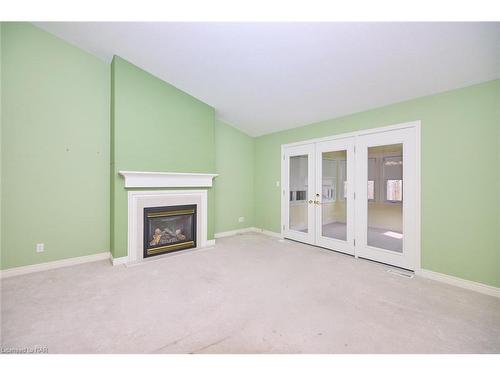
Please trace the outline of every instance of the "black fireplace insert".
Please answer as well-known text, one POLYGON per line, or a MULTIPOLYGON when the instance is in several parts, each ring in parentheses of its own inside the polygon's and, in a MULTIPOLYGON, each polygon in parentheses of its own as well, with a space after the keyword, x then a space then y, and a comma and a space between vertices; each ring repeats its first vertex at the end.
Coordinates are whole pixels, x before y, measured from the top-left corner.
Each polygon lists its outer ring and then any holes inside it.
POLYGON ((196 205, 180 205, 178 206, 172 206, 144 208, 144 258, 162 254, 196 247, 196 205))

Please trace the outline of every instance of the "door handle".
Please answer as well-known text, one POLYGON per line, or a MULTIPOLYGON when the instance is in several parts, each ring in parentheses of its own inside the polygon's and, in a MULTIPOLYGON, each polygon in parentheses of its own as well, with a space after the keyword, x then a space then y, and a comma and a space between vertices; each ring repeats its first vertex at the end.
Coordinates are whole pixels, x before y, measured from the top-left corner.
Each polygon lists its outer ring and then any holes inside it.
POLYGON ((321 196, 320 195, 319 193, 316 193, 316 197, 314 201, 314 204, 319 205, 320 203, 319 199, 317 199, 321 196))

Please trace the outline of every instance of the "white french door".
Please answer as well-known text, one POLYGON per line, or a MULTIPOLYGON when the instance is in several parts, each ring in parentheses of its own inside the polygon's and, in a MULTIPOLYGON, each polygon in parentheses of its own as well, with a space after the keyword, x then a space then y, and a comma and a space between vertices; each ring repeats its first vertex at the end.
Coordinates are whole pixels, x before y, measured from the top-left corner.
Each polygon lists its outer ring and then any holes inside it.
POLYGON ((417 167, 415 133, 415 128, 407 128, 398 130, 358 136, 356 142, 356 179, 358 188, 356 192, 356 256, 370 259, 408 269, 414 270, 417 238, 416 233, 416 225, 417 209, 416 205, 417 185, 417 167))
POLYGON ((315 183, 315 245, 328 248, 354 255, 354 164, 354 138, 350 138, 320 142, 315 145, 316 178, 315 183))
POLYGON ((315 187, 315 157, 314 153, 315 147, 314 143, 305 145, 292 147, 285 150, 284 155, 284 166, 286 177, 282 184, 283 192, 287 198, 282 200, 287 202, 284 208, 284 215, 286 219, 285 227, 286 237, 295 240, 308 243, 315 243, 315 209, 314 205, 315 187))
POLYGON ((285 177, 283 183, 284 218, 283 233, 286 238, 317 245, 350 254, 354 254, 354 170, 355 163, 354 156, 354 141, 352 137, 340 140, 334 140, 295 146, 285 148, 283 157, 285 177))
POLYGON ((417 146, 419 123, 410 123, 405 126, 377 129, 324 139, 283 146, 282 175, 282 235, 287 238, 412 270, 418 267, 419 207, 418 197, 419 185, 417 162, 419 157, 417 146))

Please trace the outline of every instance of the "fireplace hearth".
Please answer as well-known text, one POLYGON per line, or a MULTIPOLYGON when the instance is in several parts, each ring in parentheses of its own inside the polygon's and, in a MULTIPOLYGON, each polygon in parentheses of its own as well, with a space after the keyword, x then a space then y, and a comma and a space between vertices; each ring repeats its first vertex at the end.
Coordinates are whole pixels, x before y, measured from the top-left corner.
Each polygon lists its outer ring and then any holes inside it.
POLYGON ((196 213, 197 205, 178 205, 176 206, 148 207, 144 208, 144 258, 162 254, 196 247, 196 213))

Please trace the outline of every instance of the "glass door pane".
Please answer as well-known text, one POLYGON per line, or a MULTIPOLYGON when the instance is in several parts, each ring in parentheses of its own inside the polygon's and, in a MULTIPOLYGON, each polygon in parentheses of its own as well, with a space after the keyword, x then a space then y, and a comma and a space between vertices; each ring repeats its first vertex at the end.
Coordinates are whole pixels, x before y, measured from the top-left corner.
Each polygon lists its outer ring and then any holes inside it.
POLYGON ((322 166, 321 207, 321 236, 346 241, 347 237, 347 162, 347 150, 323 152, 321 159, 322 166))
POLYGON ((402 253, 403 249, 403 144, 388 145, 372 147, 368 147, 367 178, 367 203, 368 207, 367 224, 367 242, 368 246, 389 250, 396 252, 402 253))
POLYGON ((308 169, 308 154, 305 155, 291 156, 289 163, 290 168, 289 175, 289 229, 307 233, 308 233, 308 169))

